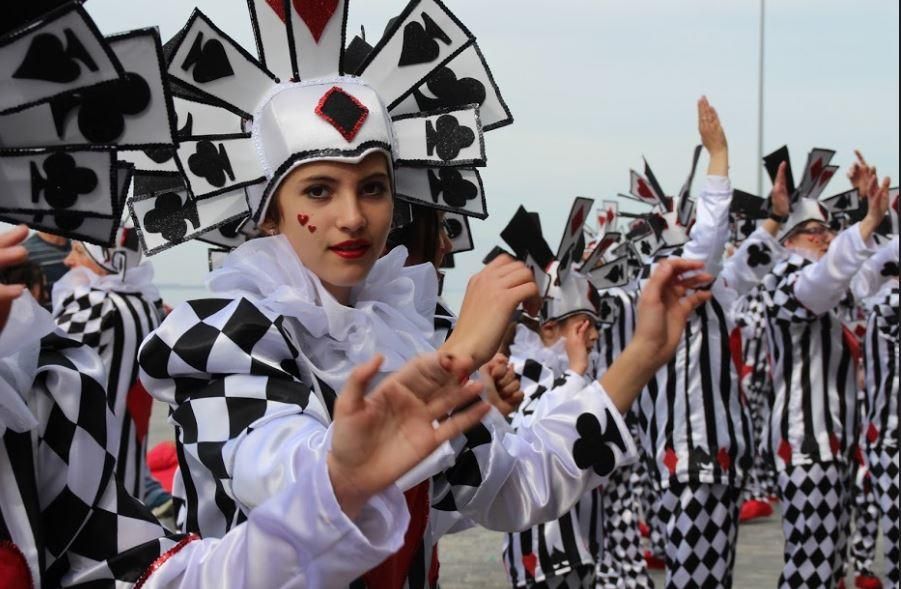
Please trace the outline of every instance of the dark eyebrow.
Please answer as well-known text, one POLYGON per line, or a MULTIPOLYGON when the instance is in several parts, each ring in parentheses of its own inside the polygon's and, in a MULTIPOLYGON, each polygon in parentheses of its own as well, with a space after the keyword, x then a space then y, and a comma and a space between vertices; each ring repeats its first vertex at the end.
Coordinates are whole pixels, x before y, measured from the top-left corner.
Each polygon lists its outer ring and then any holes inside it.
POLYGON ((359 182, 362 183, 378 179, 382 179, 386 180, 390 179, 388 175, 382 172, 377 172, 368 176, 359 182))
POLYGON ((300 178, 302 182, 332 182, 332 183, 336 182, 335 178, 327 176, 315 176, 311 177, 300 178))

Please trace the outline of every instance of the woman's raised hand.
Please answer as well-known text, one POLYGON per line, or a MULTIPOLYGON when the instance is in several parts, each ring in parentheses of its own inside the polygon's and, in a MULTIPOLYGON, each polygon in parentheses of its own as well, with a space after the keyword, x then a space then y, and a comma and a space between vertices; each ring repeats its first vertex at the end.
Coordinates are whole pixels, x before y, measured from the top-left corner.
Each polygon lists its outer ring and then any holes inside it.
POLYGON ((493 359, 481 367, 479 371, 484 385, 487 399, 503 416, 508 417, 517 409, 524 399, 524 394, 521 389, 521 382, 509 360, 505 355, 498 353, 493 359))
POLYGON ((584 376, 588 369, 589 365, 589 334, 590 321, 586 319, 581 321, 570 321, 567 326, 563 336, 565 340, 565 347, 569 363, 569 369, 584 376))
POLYGON ((538 295, 538 289, 531 271, 526 265, 505 255, 496 258, 469 281, 457 324, 452 334, 441 350, 458 357, 470 357, 477 368, 490 361, 498 350, 513 313, 520 304, 538 295))
POLYGON ((328 472, 338 503, 351 520, 356 518, 369 499, 392 484, 427 457, 443 443, 460 435, 477 424, 489 410, 489 405, 476 399, 483 388, 479 383, 462 380, 440 364, 441 358, 437 353, 412 360, 407 367, 383 380, 370 394, 365 391, 381 366, 382 358, 377 357, 354 371, 335 402, 331 449, 328 456, 328 472), (434 386, 433 378, 442 374, 438 379, 442 393, 420 389, 434 386), (466 406, 452 414, 455 409, 466 406))

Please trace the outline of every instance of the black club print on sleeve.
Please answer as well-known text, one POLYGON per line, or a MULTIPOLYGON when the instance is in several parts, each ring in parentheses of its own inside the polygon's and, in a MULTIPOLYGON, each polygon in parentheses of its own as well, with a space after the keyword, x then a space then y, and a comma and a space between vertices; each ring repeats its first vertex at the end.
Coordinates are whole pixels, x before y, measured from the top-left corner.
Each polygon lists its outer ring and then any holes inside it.
POLYGON ((437 152, 438 157, 445 161, 455 160, 463 149, 472 146, 476 139, 476 135, 474 131, 466 126, 460 125, 459 121, 455 116, 447 114, 439 117, 434 123, 430 120, 426 122, 427 152, 430 157, 437 152))
POLYGON ((755 268, 768 265, 772 263, 771 249, 767 245, 761 244, 751 244, 748 249, 748 264, 751 268, 755 268))
POLYGON ((591 468, 600 476, 605 477, 612 473, 617 464, 617 455, 614 449, 618 450, 620 454, 626 453, 626 446, 613 417, 609 410, 605 410, 605 422, 607 426, 606 430, 602 430, 601 425, 597 417, 590 413, 584 413, 577 419, 576 428, 580 436, 573 445, 573 455, 577 466, 585 471, 591 468))

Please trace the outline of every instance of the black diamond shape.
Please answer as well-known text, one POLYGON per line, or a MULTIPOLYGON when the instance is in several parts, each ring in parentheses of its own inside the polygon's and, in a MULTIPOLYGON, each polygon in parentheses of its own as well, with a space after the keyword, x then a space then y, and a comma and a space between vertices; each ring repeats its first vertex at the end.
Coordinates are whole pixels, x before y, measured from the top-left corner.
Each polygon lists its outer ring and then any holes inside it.
POLYGON ((316 109, 316 113, 337 129, 348 142, 352 142, 367 119, 369 114, 369 109, 353 96, 336 86, 331 88, 321 99, 316 109))

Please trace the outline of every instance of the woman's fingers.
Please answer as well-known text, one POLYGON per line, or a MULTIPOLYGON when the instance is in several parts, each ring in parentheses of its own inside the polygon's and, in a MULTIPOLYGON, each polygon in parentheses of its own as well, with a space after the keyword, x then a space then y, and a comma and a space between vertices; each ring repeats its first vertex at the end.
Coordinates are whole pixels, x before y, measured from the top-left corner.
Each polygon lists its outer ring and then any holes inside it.
POLYGON ((7 248, 18 244, 25 240, 28 236, 28 227, 24 225, 19 225, 7 231, 0 233, 0 248, 7 248))
POLYGON ((434 399, 426 405, 428 413, 432 419, 439 420, 445 419, 454 409, 464 406, 480 395, 484 388, 483 384, 476 381, 469 381, 465 385, 450 389, 446 394, 434 399))
POLYGON ((13 266, 24 263, 28 258, 28 251, 22 246, 16 246, 12 247, 0 247, 0 268, 13 266))
POLYGON ((487 414, 490 410, 491 406, 483 401, 478 401, 462 411, 456 413, 441 423, 435 430, 435 437, 438 444, 451 440, 461 435, 476 426, 487 414))
POLYGON ((366 390, 371 381, 378 371, 383 361, 383 357, 377 354, 374 358, 354 369, 351 374, 341 392, 341 396, 345 401, 345 406, 351 409, 356 409, 363 405, 366 390))

